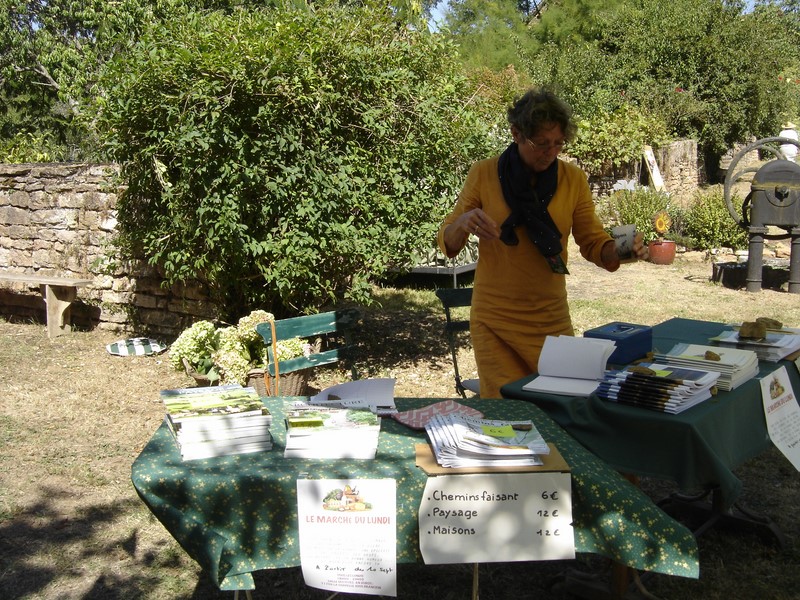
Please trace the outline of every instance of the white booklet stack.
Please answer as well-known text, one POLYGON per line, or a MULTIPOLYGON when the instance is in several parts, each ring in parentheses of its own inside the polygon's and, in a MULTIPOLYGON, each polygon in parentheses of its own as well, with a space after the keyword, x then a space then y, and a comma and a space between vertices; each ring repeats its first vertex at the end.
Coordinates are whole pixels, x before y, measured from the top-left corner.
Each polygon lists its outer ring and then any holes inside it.
POLYGON ((608 360, 616 348, 615 342, 607 339, 566 336, 546 336, 538 364, 538 376, 523 386, 523 390, 553 394, 575 396, 588 396, 594 392, 605 375, 608 360))
POLYGON ((654 353, 654 361, 670 365, 710 371, 716 371, 720 373, 717 385, 719 389, 728 391, 736 388, 757 375, 759 370, 757 354, 751 350, 683 343, 678 343, 667 353, 654 353))
POLYGON ((540 455, 549 454, 550 450, 546 442, 530 420, 520 421, 495 420, 472 417, 457 413, 443 415, 434 415, 425 426, 437 462, 444 467, 526 466, 543 465, 540 455))
POLYGON ((228 455, 250 453, 270 450, 272 446, 271 426, 272 416, 253 387, 236 385, 161 390, 160 395, 165 407, 165 421, 179 448, 182 460, 196 460, 228 455))
POLYGON ((738 328, 726 331, 708 340, 722 346, 750 350, 754 351, 760 360, 768 362, 777 362, 800 349, 800 329, 791 329, 785 328, 780 330, 768 330, 765 336, 760 339, 740 338, 738 328))
POLYGON ((649 362, 643 362, 618 371, 609 371, 597 391, 598 397, 611 401, 672 414, 676 414, 710 398, 720 375, 719 372, 693 369, 649 362))
POLYGON ((294 401, 287 404, 284 410, 286 421, 286 438, 284 457, 290 458, 337 459, 341 458, 358 459, 375 459, 378 445, 382 418, 367 408, 347 408, 315 405, 294 401))

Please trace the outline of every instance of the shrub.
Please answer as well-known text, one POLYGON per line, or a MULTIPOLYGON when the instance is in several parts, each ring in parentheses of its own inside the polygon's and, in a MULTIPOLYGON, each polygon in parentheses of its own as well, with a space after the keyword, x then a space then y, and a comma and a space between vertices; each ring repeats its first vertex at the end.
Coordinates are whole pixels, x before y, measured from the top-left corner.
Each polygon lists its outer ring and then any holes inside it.
POLYGON ((495 143, 470 103, 469 85, 459 67, 455 47, 440 36, 398 25, 391 10, 384 6, 317 2, 220 13, 195 13, 149 30, 138 44, 109 65, 98 100, 98 127, 107 134, 106 143, 113 158, 122 164, 127 189, 118 202, 118 242, 123 257, 143 257, 161 270, 167 283, 198 278, 208 283, 224 321, 232 322, 258 305, 280 316, 315 311, 342 298, 359 303, 369 303, 372 281, 408 263, 417 251, 432 245, 436 229, 461 185, 469 164, 495 150, 495 143))
POLYGON ((49 162, 60 159, 63 153, 63 149, 58 148, 54 141, 47 135, 29 133, 18 133, 9 139, 0 141, 0 162, 10 164, 49 162))
POLYGON ((604 223, 608 229, 616 225, 627 224, 635 224, 637 231, 642 233, 645 243, 660 237, 654 228, 653 216, 665 210, 672 218, 673 228, 677 232, 677 225, 680 221, 677 209, 671 205, 669 195, 651 188, 638 186, 631 189, 624 189, 615 191, 598 203, 598 215, 604 223))
POLYGON ((593 174, 615 173, 618 169, 641 159, 643 145, 657 143, 670 138, 662 121, 628 104, 624 104, 613 112, 598 111, 579 121, 579 131, 577 139, 569 145, 569 154, 577 159, 583 168, 593 174))
MULTIPOLYGON (((693 197, 691 206, 686 213, 685 231, 692 241, 692 247, 699 250, 706 250, 723 247, 735 249, 745 249, 748 244, 748 234, 744 229, 738 226, 729 213, 725 202, 722 188, 718 186, 709 189, 696 191, 693 197)), ((732 201, 735 206, 741 205, 741 199, 736 196, 732 201)))

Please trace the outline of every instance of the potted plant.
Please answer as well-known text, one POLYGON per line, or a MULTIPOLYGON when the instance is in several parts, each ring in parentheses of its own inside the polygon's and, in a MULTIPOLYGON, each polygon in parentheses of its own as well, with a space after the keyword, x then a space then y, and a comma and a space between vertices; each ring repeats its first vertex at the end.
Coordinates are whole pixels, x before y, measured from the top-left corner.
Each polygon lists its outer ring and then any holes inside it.
MULTIPOLYGON (((172 366, 177 370, 184 370, 200 385, 234 384, 251 385, 262 395, 266 394, 264 375, 267 358, 267 345, 255 329, 257 324, 274 320, 273 314, 260 310, 256 310, 241 318, 235 326, 225 326, 218 328, 209 321, 200 321, 183 331, 171 346, 169 355, 172 366)), ((299 338, 277 341, 276 352, 279 361, 310 354, 313 350, 309 343, 299 338)))
POLYGON ((666 210, 661 210, 654 214, 652 221, 653 227, 657 233, 658 237, 648 243, 649 260, 655 264, 667 265, 673 263, 676 253, 676 245, 675 241, 665 239, 664 236, 669 230, 672 224, 672 220, 669 214, 666 210))

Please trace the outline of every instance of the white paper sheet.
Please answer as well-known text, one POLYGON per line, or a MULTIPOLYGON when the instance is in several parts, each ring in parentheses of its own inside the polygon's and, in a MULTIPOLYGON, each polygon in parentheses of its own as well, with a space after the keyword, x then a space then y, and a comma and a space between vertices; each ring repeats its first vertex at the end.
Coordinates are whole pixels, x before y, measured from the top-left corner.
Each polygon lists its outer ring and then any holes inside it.
POLYGON ((769 434, 772 441, 797 470, 800 471, 800 408, 785 367, 781 366, 776 371, 760 380, 766 421, 769 434))
POLYGON ((297 481, 298 512, 301 565, 305 583, 311 587, 340 592, 388 596, 397 596, 396 577, 397 573, 396 556, 396 483, 395 479, 319 480, 301 480, 297 481))

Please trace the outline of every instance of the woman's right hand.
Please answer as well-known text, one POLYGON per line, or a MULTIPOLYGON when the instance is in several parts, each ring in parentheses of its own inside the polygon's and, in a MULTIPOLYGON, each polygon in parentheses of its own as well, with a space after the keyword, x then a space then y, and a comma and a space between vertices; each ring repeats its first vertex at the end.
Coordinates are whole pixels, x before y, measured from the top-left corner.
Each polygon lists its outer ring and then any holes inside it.
POLYGON ((453 257, 463 248, 469 235, 475 235, 480 239, 492 240, 499 238, 499 229, 493 220, 480 208, 476 208, 462 214, 457 218, 445 229, 444 236, 444 240, 448 256, 453 257))
POLYGON ((466 234, 471 234, 476 236, 480 239, 486 239, 491 240, 499 238, 500 231, 496 223, 480 208, 475 208, 459 216, 453 224, 460 231, 466 234))

